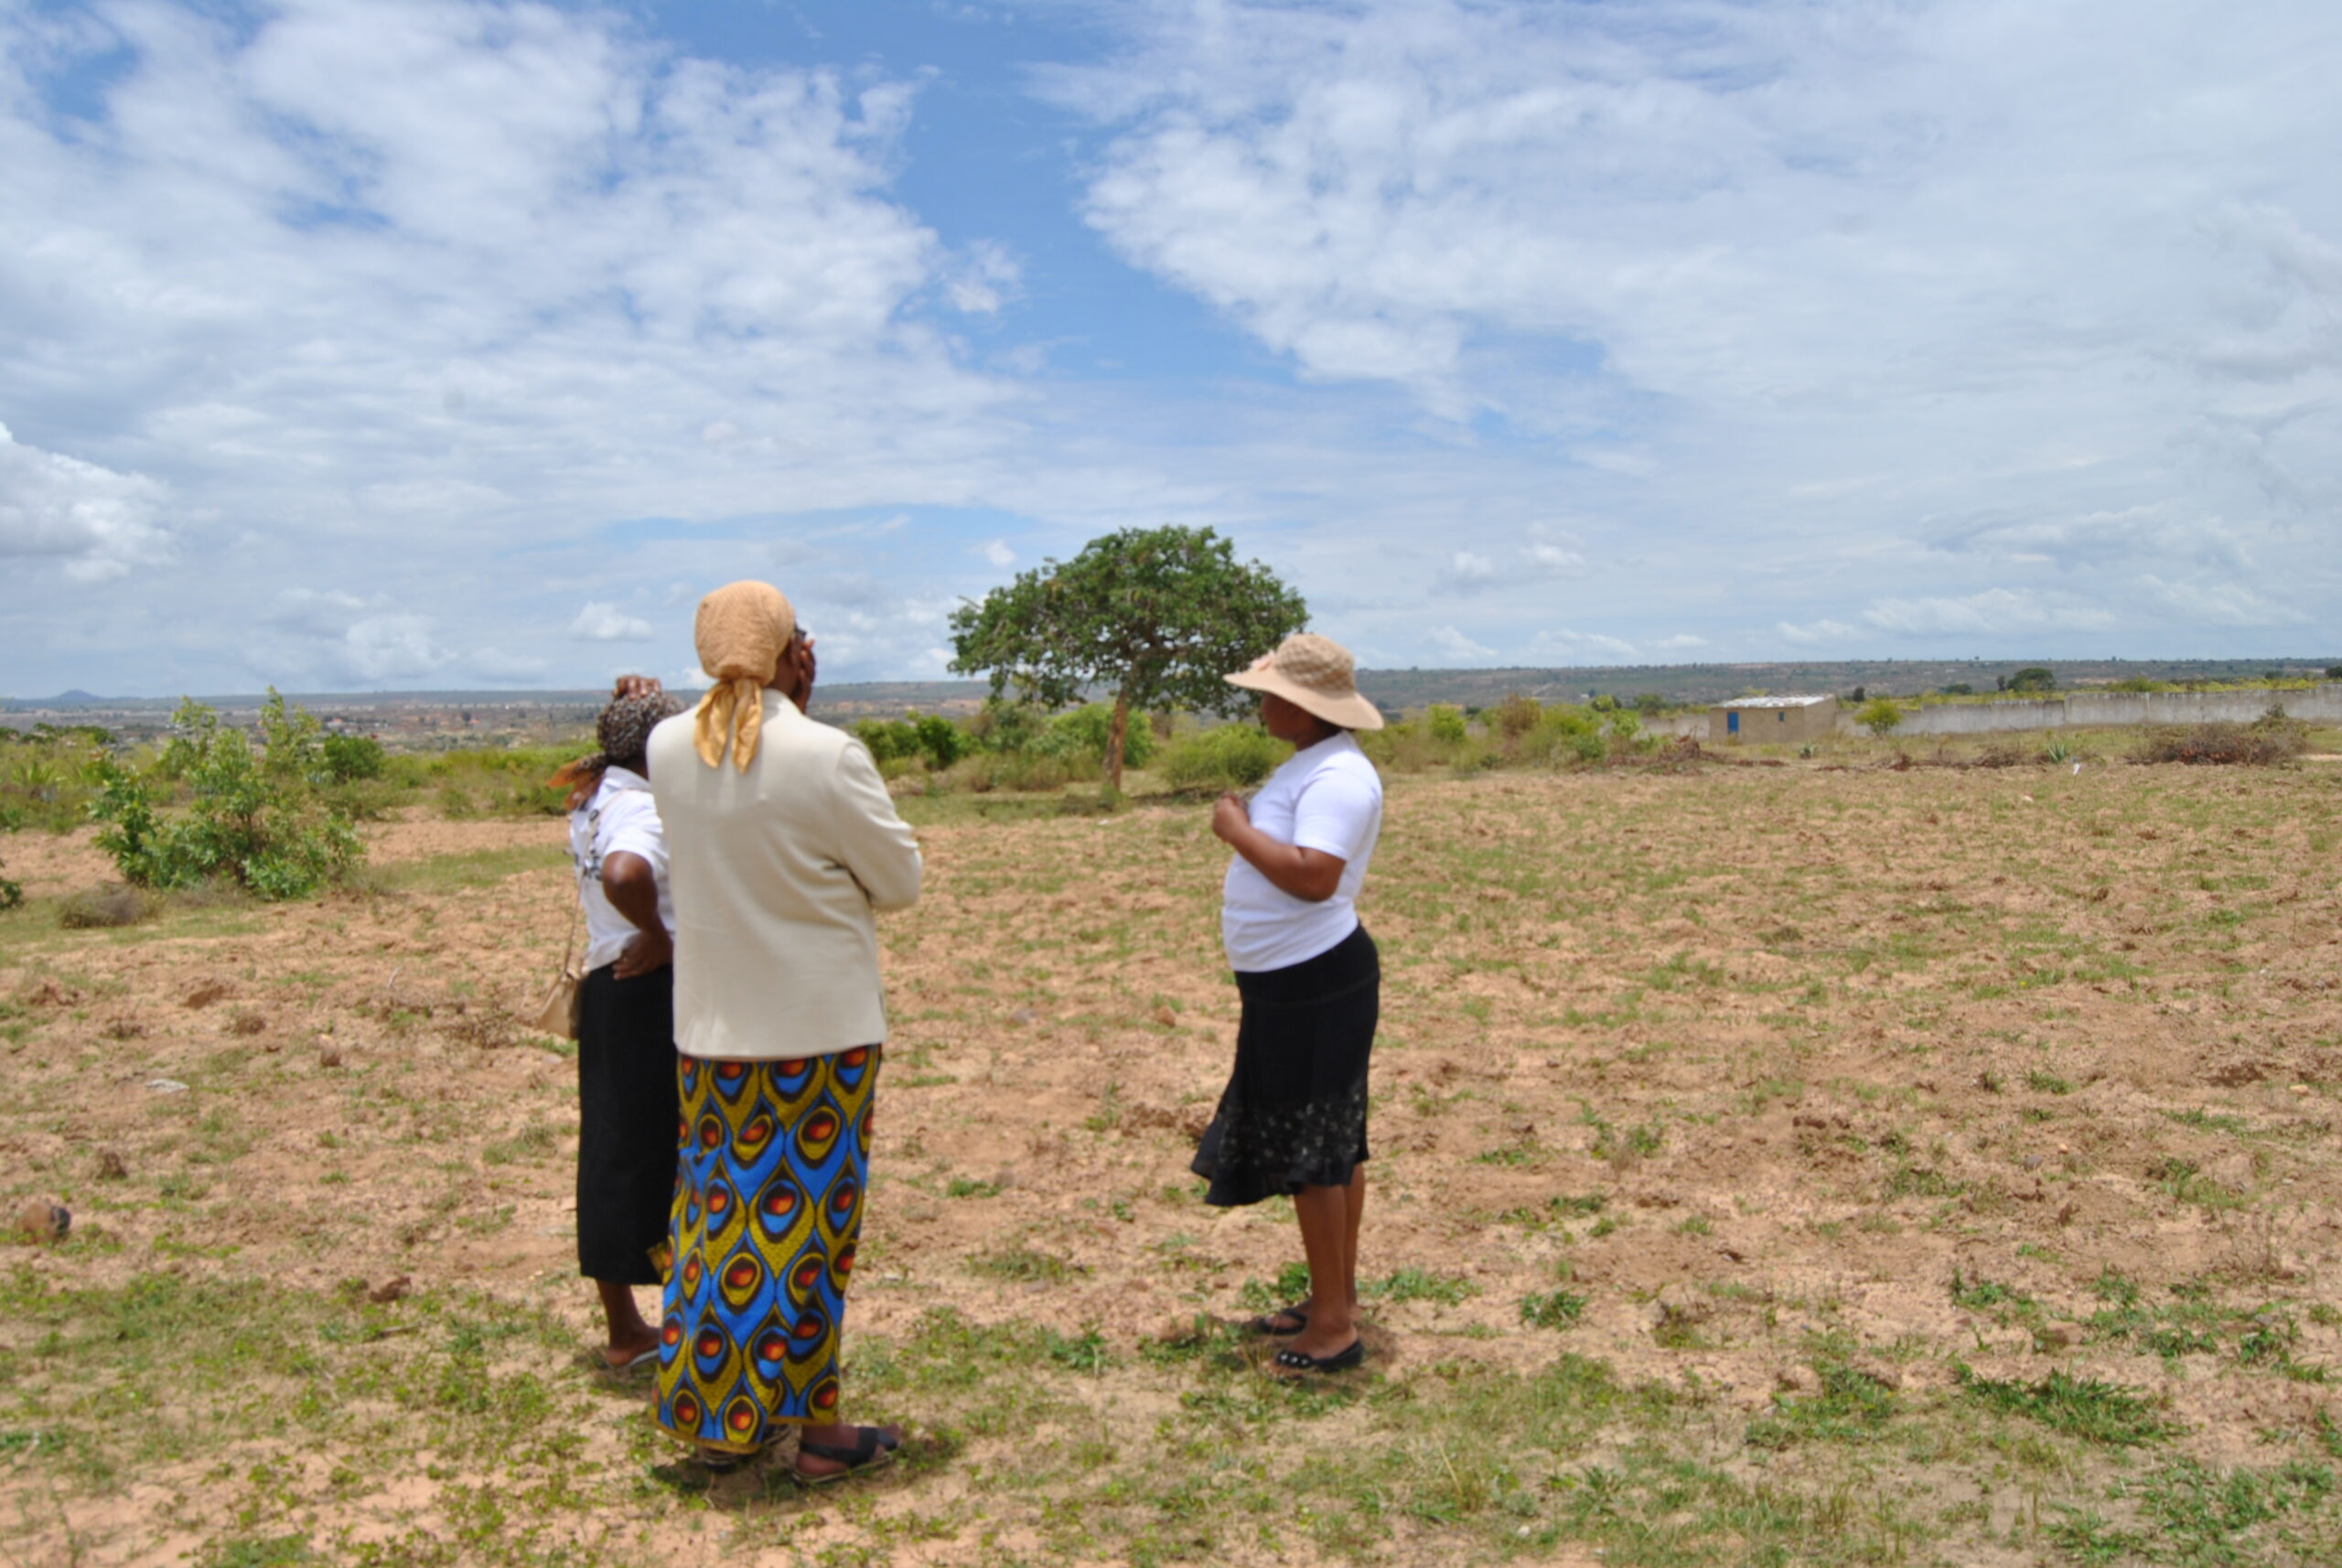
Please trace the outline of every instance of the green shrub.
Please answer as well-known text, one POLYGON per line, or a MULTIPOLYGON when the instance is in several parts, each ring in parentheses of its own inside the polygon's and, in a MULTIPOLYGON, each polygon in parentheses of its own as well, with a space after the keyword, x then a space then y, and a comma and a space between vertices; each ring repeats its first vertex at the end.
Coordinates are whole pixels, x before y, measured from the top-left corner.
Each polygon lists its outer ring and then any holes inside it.
POLYGON ((1229 724, 1176 739, 1166 750, 1162 769, 1171 788, 1180 790, 1242 789, 1258 784, 1292 753, 1290 747, 1250 724, 1229 724))
POLYGON ((1434 703, 1426 709, 1423 718, 1424 732, 1434 745, 1459 749, 1469 740, 1467 721, 1462 711, 1453 705, 1434 703))
POLYGON ((128 882, 142 886, 185 887, 212 881, 231 881, 266 899, 306 897, 362 860, 362 848, 346 816, 324 803, 317 788, 328 774, 316 720, 272 691, 260 716, 263 745, 257 751, 242 732, 221 727, 216 712, 190 699, 183 702, 174 718, 171 740, 150 765, 134 770, 110 757, 97 764, 97 793, 89 811, 103 826, 96 838, 128 882), (189 798, 185 811, 167 813, 159 799, 175 785, 184 787, 189 798))
POLYGON ((2056 688, 2056 679, 2052 671, 2046 667, 2026 667, 2017 671, 2006 679, 2004 689, 2011 693, 2040 693, 2053 692, 2056 688))
POLYGON ((1517 739, 1535 728, 1543 710, 1537 700, 1523 693, 1512 693, 1486 715, 1492 732, 1509 739, 1517 739))
POLYGON ((932 770, 947 769, 977 748, 977 740, 946 716, 908 712, 902 720, 863 719, 851 725, 851 732, 863 741, 884 771, 886 765, 906 758, 919 758, 932 770))
POLYGON ((383 777, 387 768, 386 753, 379 741, 371 737, 328 734, 322 741, 322 757, 326 772, 337 783, 378 779, 383 777))
MULTIPOLYGON (((1092 756, 1102 764, 1109 738, 1113 711, 1112 704, 1101 703, 1076 708, 1049 720, 1047 736, 1039 749, 1092 756)), ((1124 761, 1127 768, 1146 768, 1153 762, 1156 750, 1155 737, 1144 714, 1132 714, 1127 723, 1124 742, 1124 761)))
POLYGON ((1856 721, 1876 736, 1882 737, 1901 725, 1904 715, 1899 705, 1890 698, 1882 696, 1868 701, 1855 713, 1856 721))
POLYGON ((1517 753, 1522 762, 1548 766, 1600 762, 1607 754, 1610 746, 1604 734, 1604 720, 1590 711, 1565 704, 1544 707, 1535 725, 1520 738, 1517 753))

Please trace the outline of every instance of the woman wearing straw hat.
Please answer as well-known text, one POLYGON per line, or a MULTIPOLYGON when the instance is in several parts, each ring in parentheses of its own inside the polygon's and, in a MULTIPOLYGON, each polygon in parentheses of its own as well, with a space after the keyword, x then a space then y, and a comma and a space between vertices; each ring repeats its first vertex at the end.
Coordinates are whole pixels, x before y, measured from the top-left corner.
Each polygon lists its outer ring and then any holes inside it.
POLYGON ((1228 792, 1215 804, 1212 829, 1236 851, 1224 881, 1223 943, 1241 993, 1241 1014, 1233 1071, 1191 1168, 1209 1180, 1208 1204, 1242 1206, 1280 1192, 1293 1197, 1312 1285, 1306 1300, 1253 1321, 1258 1332, 1292 1337, 1273 1359, 1287 1372, 1336 1371, 1359 1365, 1366 1354, 1355 1320, 1357 1246, 1364 1202, 1369 1055, 1379 1015, 1379 955, 1354 907, 1380 832, 1381 782, 1350 732, 1381 727, 1380 713, 1356 691, 1351 655, 1328 639, 1303 632, 1227 681, 1260 693, 1262 725, 1297 748, 1250 800, 1228 792))
POLYGON ((671 1220, 671 1260, 664 1292, 655 1418, 715 1470, 736 1467, 795 1428, 797 1479, 817 1485, 886 1462, 902 1441, 901 1428, 841 1422, 840 1337, 867 1184, 871 1112, 886 1030, 875 912, 910 905, 920 891, 921 856, 862 742, 802 713, 815 676, 812 650, 784 596, 767 584, 741 581, 713 592, 699 606, 694 637, 702 666, 716 682, 694 713, 661 724, 649 741, 651 788, 668 836, 676 929, 674 995, 682 1139, 671 1220))

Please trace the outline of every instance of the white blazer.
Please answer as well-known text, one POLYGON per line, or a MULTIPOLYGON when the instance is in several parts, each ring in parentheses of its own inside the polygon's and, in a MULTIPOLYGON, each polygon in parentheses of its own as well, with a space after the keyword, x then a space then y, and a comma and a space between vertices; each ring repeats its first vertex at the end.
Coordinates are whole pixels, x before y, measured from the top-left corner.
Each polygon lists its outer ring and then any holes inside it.
POLYGON ((919 897, 923 864, 913 833, 898 816, 868 750, 852 735, 802 715, 793 703, 767 690, 759 750, 745 774, 729 755, 710 769, 693 749, 693 714, 686 712, 657 725, 647 747, 652 792, 666 835, 675 919, 674 1003, 677 1049, 693 1057, 721 1059, 796 1059, 883 1043, 886 1030, 874 911, 908 907, 919 897))

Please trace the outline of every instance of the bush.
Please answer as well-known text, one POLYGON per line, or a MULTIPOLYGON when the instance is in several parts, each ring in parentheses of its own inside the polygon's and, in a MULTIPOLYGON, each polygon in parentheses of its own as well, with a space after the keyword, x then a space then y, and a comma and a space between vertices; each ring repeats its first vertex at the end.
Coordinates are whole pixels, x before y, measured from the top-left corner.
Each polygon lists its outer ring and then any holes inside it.
POLYGON ((2208 723, 2188 726, 2159 727, 2147 732, 2133 753, 2133 760, 2143 763, 2175 762, 2190 765, 2272 766, 2289 761, 2308 748, 2307 726, 2273 709, 2254 724, 2208 723))
POLYGON ((1602 718, 1589 711, 1561 703, 1543 709, 1535 726, 1521 737, 1518 754, 1522 761, 1551 766, 1575 763, 1599 763, 1609 752, 1602 718))
POLYGON ((387 756, 380 742, 371 737, 329 734, 322 741, 322 757, 327 776, 334 782, 342 783, 381 779, 387 769, 387 756))
POLYGON ((922 715, 912 710, 901 720, 863 719, 851 725, 851 733, 862 740, 884 772, 886 764, 915 757, 934 770, 945 770, 977 748, 975 739, 947 717, 934 714, 922 715))
POLYGON ((324 804, 317 791, 328 772, 315 716, 288 707, 273 688, 260 717, 264 745, 257 752, 242 732, 222 728, 214 710, 188 699, 174 715, 172 738, 154 763, 135 771, 109 757, 96 764, 98 790, 90 815, 104 825, 96 839, 129 882, 140 886, 185 887, 216 880, 231 881, 266 899, 306 897, 362 860, 362 848, 346 816, 324 804), (166 816, 157 800, 172 785, 184 785, 190 798, 185 812, 166 816))
POLYGON ((1900 706, 1891 699, 1882 696, 1866 702, 1855 714, 1856 721, 1876 736, 1884 736, 1900 725, 1904 716, 1900 706))
POLYGON ((2342 665, 2327 667, 2325 672, 2325 679, 2331 681, 2342 681, 2342 665))
POLYGON ((1509 739, 1517 739, 1535 728, 1543 710, 1537 699, 1514 692, 1488 714, 1488 725, 1494 733, 1509 739))
MULTIPOLYGON (((1110 736, 1113 709, 1110 703, 1090 703, 1058 715, 1049 721, 1047 734, 1036 748, 1060 755, 1080 755, 1095 758, 1102 765, 1110 736)), ((1127 721, 1123 754, 1126 768, 1148 768, 1156 753, 1156 741, 1145 714, 1133 713, 1127 721)))
POLYGON ((2056 681, 2053 671, 2046 667, 2026 667, 2017 671, 2007 678, 2004 689, 2011 693, 2041 693, 2056 690, 2056 681))
POLYGON ((1229 724, 1176 739, 1164 752, 1163 771, 1171 788, 1180 790, 1216 790, 1247 789, 1258 784, 1291 754, 1291 748, 1252 724, 1229 724))
POLYGON ((1429 739, 1437 746, 1456 748, 1463 746, 1469 739, 1467 721, 1460 709, 1447 704, 1431 704, 1423 714, 1423 729, 1429 739))

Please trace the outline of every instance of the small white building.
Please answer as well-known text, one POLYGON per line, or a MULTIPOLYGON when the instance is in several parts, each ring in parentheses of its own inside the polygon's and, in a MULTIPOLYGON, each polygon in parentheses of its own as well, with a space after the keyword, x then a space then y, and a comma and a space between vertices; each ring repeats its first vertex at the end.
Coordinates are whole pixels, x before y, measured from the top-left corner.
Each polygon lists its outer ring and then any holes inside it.
POLYGON ((1828 737, 1835 733, 1839 702, 1833 695, 1785 695, 1740 698, 1710 708, 1709 740, 1713 743, 1801 743, 1828 737))

